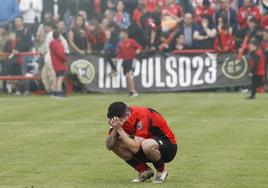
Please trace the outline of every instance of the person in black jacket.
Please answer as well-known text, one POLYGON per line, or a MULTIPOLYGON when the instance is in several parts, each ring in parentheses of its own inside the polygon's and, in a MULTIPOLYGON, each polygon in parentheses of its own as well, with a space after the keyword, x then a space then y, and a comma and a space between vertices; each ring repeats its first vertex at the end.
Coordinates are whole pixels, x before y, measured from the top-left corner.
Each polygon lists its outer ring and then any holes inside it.
POLYGON ((194 40, 193 38, 194 32, 196 29, 196 25, 193 21, 193 14, 190 12, 186 12, 184 15, 183 21, 180 25, 179 27, 180 31, 179 33, 183 33, 185 38, 185 44, 189 49, 193 49, 194 47, 194 40))
MULTIPOLYGON (((16 37, 17 41, 17 48, 19 52, 30 52, 33 47, 33 43, 32 36, 28 28, 25 27, 23 21, 21 17, 17 17, 14 22, 15 28, 16 37)), ((22 58, 21 71, 22 75, 26 75, 28 71, 28 65, 31 61, 32 58, 29 56, 22 56, 22 58)), ((24 93, 25 95, 29 94, 29 82, 27 79, 24 83, 24 93)))
POLYGON ((106 43, 104 47, 106 63, 107 61, 110 65, 112 69, 110 76, 116 76, 117 74, 117 69, 113 59, 116 58, 117 54, 117 49, 119 41, 120 41, 119 36, 119 31, 120 29, 116 23, 112 22, 108 25, 108 26, 110 33, 110 37, 106 43))

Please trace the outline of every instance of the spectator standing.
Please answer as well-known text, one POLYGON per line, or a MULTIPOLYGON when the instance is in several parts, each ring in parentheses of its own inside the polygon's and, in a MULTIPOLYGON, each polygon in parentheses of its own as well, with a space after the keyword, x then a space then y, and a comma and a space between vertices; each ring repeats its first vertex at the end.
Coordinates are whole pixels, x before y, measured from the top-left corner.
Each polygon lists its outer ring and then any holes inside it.
MULTIPOLYGON (((49 93, 53 92, 54 88, 53 89, 53 84, 56 78, 55 72, 53 68, 51 58, 49 46, 50 43, 53 39, 53 31, 54 27, 55 27, 53 22, 45 22, 44 25, 44 29, 46 34, 45 38, 44 47, 44 64, 41 73, 41 78, 43 83, 45 87, 45 90, 49 93)), ((66 54, 69 54, 69 49, 67 41, 65 40, 63 36, 60 35, 60 39, 64 47, 64 50, 66 54)))
POLYGON ((120 34, 120 38, 121 40, 119 44, 118 51, 118 59, 122 59, 123 61, 123 63, 122 64, 125 77, 126 75, 129 94, 130 97, 134 97, 138 96, 138 94, 135 88, 135 84, 133 74, 133 62, 137 55, 138 54, 141 52, 142 48, 135 40, 129 38, 126 30, 121 30, 120 34))
POLYGON ((168 34, 171 31, 175 29, 178 24, 179 23, 181 22, 183 15, 183 11, 180 5, 179 5, 173 0, 165 0, 165 2, 164 7, 163 5, 161 12, 162 10, 161 27, 162 31, 166 33, 164 34, 168 34))
MULTIPOLYGON (((17 47, 19 52, 31 52, 32 49, 34 45, 33 44, 32 35, 30 31, 27 27, 25 27, 22 17, 17 17, 14 22, 16 35, 17 39, 17 47)), ((27 56, 22 56, 21 73, 25 76, 28 72, 28 64, 31 63, 31 59, 32 59, 30 56, 26 55, 27 56)), ((29 93, 29 80, 25 80, 24 83, 24 95, 28 95, 29 93)))
POLYGON ((68 34, 67 34, 65 26, 64 21, 60 20, 59 22, 58 20, 57 27, 58 31, 59 31, 61 36, 63 36, 65 40, 68 40, 68 34))
POLYGON ((53 18, 51 13, 49 12, 48 12, 44 13, 44 15, 43 22, 39 25, 37 30, 36 37, 37 37, 44 42, 45 40, 46 33, 45 32, 44 27, 44 23, 52 22, 53 18))
POLYGON ((67 70, 66 61, 67 63, 67 57, 65 53, 64 46, 61 41, 60 38, 60 34, 58 31, 54 31, 53 34, 53 39, 50 43, 49 48, 50 48, 50 52, 53 68, 56 74, 56 79, 54 80, 53 87, 53 96, 56 97, 63 97, 64 95, 64 93, 62 87, 63 82, 65 74, 67 70))
POLYGON ((217 26, 218 24, 218 19, 221 17, 225 17, 223 18, 227 21, 226 25, 227 23, 232 29, 232 33, 236 33, 235 32, 237 28, 237 14, 235 9, 231 7, 227 0, 219 0, 219 7, 216 11, 215 18, 217 26))
POLYGON ((131 24, 130 19, 130 15, 126 12, 124 8, 125 8, 124 5, 123 1, 118 1, 116 8, 116 11, 114 21, 118 24, 121 29, 127 29, 130 25, 131 24))
POLYGON ((87 54, 89 48, 88 47, 85 28, 85 21, 82 16, 77 16, 75 19, 74 25, 72 29, 69 31, 68 38, 69 43, 73 53, 84 56, 85 55, 87 54))
POLYGON ((162 13, 161 11, 162 7, 158 6, 155 12, 151 13, 147 13, 143 15, 142 14, 141 21, 142 29, 145 31, 146 37, 149 41, 149 49, 152 50, 156 50, 161 43, 160 38, 160 37, 162 33, 161 26, 161 21, 162 13))
POLYGON ((206 15, 202 17, 201 24, 198 25, 196 31, 194 31, 194 42, 195 48, 200 49, 212 49, 213 47, 213 43, 214 39, 216 36, 217 32, 213 23, 212 17, 208 15, 206 15))
POLYGON ((146 14, 146 8, 144 4, 139 4, 137 8, 135 9, 134 10, 132 16, 132 21, 140 26, 141 26, 141 17, 146 14))
POLYGON ((261 49, 260 48, 260 44, 258 40, 252 39, 249 44, 249 49, 251 53, 250 64, 250 71, 249 76, 250 76, 252 81, 251 86, 251 95, 246 99, 255 99, 256 92, 258 87, 262 87, 264 85, 263 78, 265 75, 265 60, 264 55, 261 49))
POLYGON ((105 56, 106 62, 108 62, 110 65, 112 69, 110 76, 114 76, 117 75, 117 69, 114 60, 116 57, 117 50, 119 41, 119 28, 117 24, 113 22, 108 25, 108 29, 110 32, 110 36, 106 39, 108 39, 104 47, 105 52, 105 56))
MULTIPOLYGON (((5 26, 4 24, 2 28, 0 28, 0 52, 4 52, 5 46, 7 42, 10 39, 9 34, 9 25, 6 24, 5 26)), ((6 63, 6 57, 4 56, 0 56, 0 63, 1 75, 4 76, 8 75, 8 63, 6 63)), ((2 87, 4 92, 8 92, 7 91, 6 85, 7 81, 2 81, 2 87)))
POLYGON ((225 17, 219 17, 218 20, 217 31, 217 36, 215 39, 214 44, 214 48, 216 51, 223 52, 231 52, 235 50, 235 42, 234 37, 232 34, 231 29, 228 25, 227 20, 226 22, 225 17))
POLYGON ((100 25, 97 21, 93 21, 91 22, 90 23, 87 32, 87 39, 89 43, 89 48, 92 52, 99 53, 104 49, 104 45, 106 42, 106 33, 101 29, 100 25))
POLYGON ((198 2, 198 3, 194 10, 195 10, 195 15, 196 21, 197 23, 201 23, 201 20, 204 15, 208 15, 213 18, 214 17, 214 13, 215 11, 213 7, 212 8, 211 4, 209 0, 205 0, 198 2))
POLYGON ((133 14, 133 12, 138 5, 138 0, 123 0, 124 6, 125 4, 126 9, 125 9, 128 14, 131 15, 133 14))
POLYGON ((168 13, 166 14, 172 15, 178 18, 184 17, 183 16, 183 10, 181 6, 174 1, 176 0, 165 0, 165 6, 163 8, 164 13, 162 14, 168 13))
POLYGON ((29 29, 31 34, 33 35, 36 33, 38 25, 41 21, 41 17, 43 9, 43 1, 41 0, 20 0, 19 8, 21 12, 23 19, 24 22, 27 28, 28 27, 29 29))
MULTIPOLYGON (((4 47, 4 52, 10 54, 10 55, 6 57, 6 62, 5 60, 6 68, 6 75, 16 76, 17 75, 21 75, 21 68, 22 60, 21 56, 17 56, 19 47, 18 44, 18 40, 15 32, 10 32, 9 34, 9 38, 4 47)), ((13 88, 15 84, 15 95, 19 95, 21 94, 20 90, 19 81, 14 81, 12 82, 13 88)))
POLYGON ((148 13, 152 13, 156 11, 157 11, 157 6, 163 7, 165 4, 165 0, 143 0, 146 2, 144 2, 146 6, 146 9, 148 13))
POLYGON ((238 16, 238 22, 240 26, 241 30, 242 29, 248 28, 248 26, 247 22, 249 17, 254 17, 258 23, 259 22, 261 21, 261 16, 260 11, 258 7, 254 5, 253 4, 252 0, 244 0, 244 6, 239 9, 238 16))
POLYGON ((191 49, 194 48, 193 43, 193 39, 194 31, 196 30, 196 26, 194 22, 193 21, 193 17, 192 13, 188 12, 186 13, 185 13, 183 21, 180 26, 180 33, 181 31, 184 35, 185 39, 185 44, 187 47, 191 49))
POLYGON ((11 24, 18 15, 19 17, 19 9, 17 0, 0 0, 0 26, 4 24, 10 23, 8 24, 12 25, 11 24))
POLYGON ((267 82, 268 80, 268 62, 267 64, 268 60, 268 29, 265 29, 263 32, 263 39, 261 45, 263 51, 265 56, 266 68, 266 79, 265 77, 266 81, 266 84, 268 84, 267 82))

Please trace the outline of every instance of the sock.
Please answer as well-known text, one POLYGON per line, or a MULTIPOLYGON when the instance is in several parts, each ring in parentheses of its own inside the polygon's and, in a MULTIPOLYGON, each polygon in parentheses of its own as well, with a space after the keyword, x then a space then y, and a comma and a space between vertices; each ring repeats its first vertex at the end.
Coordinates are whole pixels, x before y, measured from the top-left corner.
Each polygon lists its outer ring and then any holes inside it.
POLYGON ((145 171, 145 169, 146 171, 148 167, 146 163, 144 162, 139 162, 135 157, 131 159, 127 161, 125 161, 137 171, 140 173, 145 171))
POLYGON ((155 168, 158 172, 163 172, 165 168, 165 164, 159 161, 157 162, 153 162, 153 164, 155 168))

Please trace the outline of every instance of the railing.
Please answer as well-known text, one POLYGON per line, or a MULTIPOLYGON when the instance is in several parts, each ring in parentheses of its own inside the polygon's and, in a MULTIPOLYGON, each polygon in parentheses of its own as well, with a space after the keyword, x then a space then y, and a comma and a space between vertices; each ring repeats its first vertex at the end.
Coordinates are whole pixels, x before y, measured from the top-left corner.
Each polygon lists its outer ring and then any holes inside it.
MULTIPOLYGON (((41 76, 38 74, 34 74, 32 75, 14 75, 0 76, 0 80, 5 81, 3 80, 8 81, 25 80, 41 80, 41 76)), ((73 85, 72 81, 67 78, 65 78, 66 84, 66 92, 67 94, 71 94, 73 91, 73 85)), ((14 55, 17 56, 33 56, 42 55, 44 54, 33 52, 20 52, 14 55)), ((0 53, 0 56, 4 56, 6 57, 12 55, 12 53, 0 53)))

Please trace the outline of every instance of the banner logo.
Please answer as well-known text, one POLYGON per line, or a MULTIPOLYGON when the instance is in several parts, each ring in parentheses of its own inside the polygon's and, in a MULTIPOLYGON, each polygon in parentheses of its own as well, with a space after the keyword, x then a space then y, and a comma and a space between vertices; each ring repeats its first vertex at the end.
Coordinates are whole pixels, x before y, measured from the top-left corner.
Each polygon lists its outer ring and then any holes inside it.
POLYGON ((222 71, 225 76, 230 79, 235 80, 242 78, 247 72, 248 68, 248 64, 247 61, 244 56, 243 56, 241 60, 236 60, 229 58, 225 59, 225 60, 222 66, 222 71))
POLYGON ((81 59, 73 62, 71 66, 71 70, 72 74, 78 75, 77 76, 78 78, 81 83, 84 84, 88 85, 88 84, 92 83, 93 80, 95 76, 95 69, 91 62, 87 60, 81 59))

